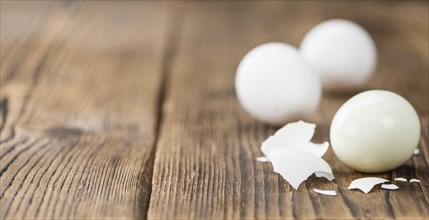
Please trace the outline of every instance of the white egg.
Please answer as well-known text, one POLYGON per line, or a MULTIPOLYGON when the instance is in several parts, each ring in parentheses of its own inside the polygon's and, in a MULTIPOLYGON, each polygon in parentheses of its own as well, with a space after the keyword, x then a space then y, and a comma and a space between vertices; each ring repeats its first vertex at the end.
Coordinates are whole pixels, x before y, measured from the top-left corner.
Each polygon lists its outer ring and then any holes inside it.
POLYGON ((318 106, 321 96, 321 84, 317 75, 303 59, 297 49, 289 45, 281 43, 267 43, 256 47, 246 54, 238 66, 235 82, 237 96, 241 104, 246 111, 255 118, 264 122, 275 125, 282 125, 293 120, 301 119, 313 113, 318 106))
POLYGON ((369 80, 373 73, 376 67, 377 55, 375 44, 370 35, 359 25, 350 21, 341 19, 333 19, 321 23, 310 30, 304 38, 300 46, 300 50, 306 60, 316 71, 319 74, 322 81, 323 88, 329 90, 340 90, 355 89, 363 87, 369 80))
POLYGON ((420 137, 420 123, 418 115, 410 103, 402 97, 390 91, 378 90, 370 90, 359 94, 353 97, 349 100, 338 110, 333 119, 330 130, 330 138, 332 147, 337 157, 348 166, 359 171, 371 173, 388 171, 401 165, 411 157, 418 144, 420 137))

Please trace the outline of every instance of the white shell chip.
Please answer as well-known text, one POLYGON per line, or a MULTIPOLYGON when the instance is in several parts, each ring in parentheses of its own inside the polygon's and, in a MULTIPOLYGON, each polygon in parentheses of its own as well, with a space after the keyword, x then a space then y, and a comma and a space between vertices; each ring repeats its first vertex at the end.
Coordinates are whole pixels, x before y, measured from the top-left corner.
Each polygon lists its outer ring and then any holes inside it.
POLYGON ((336 191, 326 190, 322 190, 314 188, 313 187, 313 191, 315 191, 315 192, 320 194, 332 196, 336 196, 337 195, 336 191))
POLYGON ((413 183, 421 183, 421 181, 417 179, 410 179, 410 181, 408 182, 413 183))
POLYGON ((383 184, 382 183, 381 188, 391 190, 395 190, 399 188, 397 185, 393 184, 383 184))
POLYGON ((420 151, 417 147, 413 152, 414 155, 418 155, 420 152, 420 151))
POLYGON ((358 179, 352 181, 348 188, 349 190, 352 189, 358 189, 366 193, 370 192, 373 187, 378 184, 380 184, 386 182, 390 182, 387 180, 382 178, 374 177, 367 177, 358 179))
POLYGON ((407 179, 406 179, 402 177, 398 177, 394 179, 396 181, 407 182, 407 179))
POLYGON ((268 158, 264 156, 260 157, 258 157, 255 159, 259 162, 264 162, 262 163, 269 162, 270 162, 268 158))

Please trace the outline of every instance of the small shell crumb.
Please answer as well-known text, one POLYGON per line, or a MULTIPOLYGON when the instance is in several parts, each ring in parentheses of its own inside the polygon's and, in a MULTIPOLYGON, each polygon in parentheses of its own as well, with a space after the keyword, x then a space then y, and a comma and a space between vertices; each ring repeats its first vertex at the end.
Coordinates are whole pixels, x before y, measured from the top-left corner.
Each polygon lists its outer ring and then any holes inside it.
POLYGON ((258 157, 255 159, 259 162, 264 162, 262 163, 269 162, 270 162, 268 158, 264 156, 260 157, 258 157))
POLYGON ((383 184, 382 183, 381 188, 391 190, 395 190, 399 188, 399 187, 394 184, 383 184))
POLYGON ((418 155, 420 152, 421 151, 417 148, 416 148, 413 153, 414 155, 418 155))
POLYGON ((407 179, 406 179, 402 177, 399 177, 394 179, 396 181, 407 182, 407 179))
POLYGON ((421 183, 421 181, 417 179, 410 179, 410 181, 408 182, 413 183, 421 183))
POLYGON ((319 194, 327 195, 331 196, 335 196, 337 195, 336 191, 330 190, 322 190, 314 188, 313 187, 313 191, 314 191, 319 194))

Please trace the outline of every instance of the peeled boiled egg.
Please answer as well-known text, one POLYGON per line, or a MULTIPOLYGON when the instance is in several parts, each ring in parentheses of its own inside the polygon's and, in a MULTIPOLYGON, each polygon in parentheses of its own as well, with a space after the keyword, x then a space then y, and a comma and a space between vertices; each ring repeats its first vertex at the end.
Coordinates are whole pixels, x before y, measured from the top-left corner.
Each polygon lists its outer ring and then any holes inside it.
POLYGON ((321 84, 317 75, 310 66, 306 63, 297 49, 289 45, 281 43, 267 43, 256 47, 246 54, 239 64, 236 75, 235 82, 236 91, 239 101, 243 107, 250 115, 259 120, 274 125, 283 125, 288 122, 306 117, 314 112, 318 106, 321 96, 321 84))
POLYGON ((333 19, 321 23, 310 30, 303 39, 300 46, 300 50, 306 60, 316 71, 319 74, 322 81, 323 88, 329 90, 344 90, 361 88, 368 82, 376 67, 377 55, 375 44, 370 35, 362 27, 355 23, 347 20, 339 19, 333 19))
POLYGON ((405 99, 399 95, 389 91, 379 90, 370 90, 359 94, 353 97, 340 107, 333 119, 330 130, 330 138, 332 147, 337 157, 348 166, 358 171, 372 173, 388 171, 398 167, 408 160, 412 155, 418 144, 420 137, 420 123, 418 115, 412 105, 405 99))

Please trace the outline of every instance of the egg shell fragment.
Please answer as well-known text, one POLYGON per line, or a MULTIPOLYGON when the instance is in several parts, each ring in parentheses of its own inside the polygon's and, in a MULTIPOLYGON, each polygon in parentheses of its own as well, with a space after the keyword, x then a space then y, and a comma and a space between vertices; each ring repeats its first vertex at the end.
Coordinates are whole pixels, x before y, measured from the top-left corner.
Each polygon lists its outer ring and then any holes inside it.
POLYGON ((421 183, 421 181, 417 179, 410 179, 410 181, 408 182, 413 183, 421 183))
POLYGON ((390 182, 387 180, 382 178, 374 177, 364 177, 366 178, 361 178, 353 180, 349 186, 348 189, 358 189, 367 194, 368 193, 369 193, 374 186, 385 182, 390 182))
POLYGON ((320 157, 324 155, 329 147, 329 143, 325 142, 321 144, 316 144, 311 142, 312 137, 314 136, 315 130, 316 125, 302 121, 295 122, 289 123, 275 132, 275 134, 271 136, 262 143, 261 149, 263 153, 267 156, 269 155, 271 150, 277 148, 281 148, 286 147, 303 149, 320 157))
POLYGON ((332 196, 336 196, 337 195, 336 191, 328 190, 322 190, 314 188, 313 187, 313 191, 314 191, 319 194, 332 196))
POLYGON ((399 188, 397 185, 393 184, 383 184, 382 183, 381 188, 391 190, 395 190, 399 188))
POLYGON ((334 180, 334 176, 331 168, 327 162, 321 158, 307 151, 301 149, 293 148, 276 148, 271 151, 269 157, 268 157, 272 164, 274 172, 278 173, 296 190, 299 186, 299 185, 315 172, 320 172, 330 181, 334 180))
POLYGON ((400 177, 398 177, 394 179, 395 181, 406 182, 407 182, 407 179, 400 177))
POLYGON ((255 159, 259 162, 264 162, 262 163, 269 162, 270 162, 268 158, 264 156, 260 157, 258 157, 255 159))

